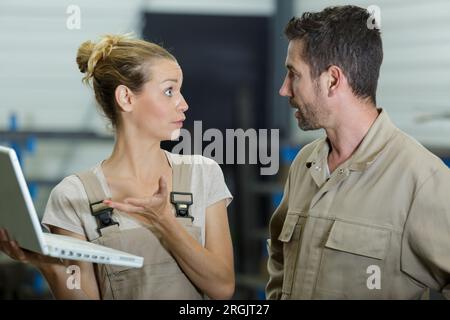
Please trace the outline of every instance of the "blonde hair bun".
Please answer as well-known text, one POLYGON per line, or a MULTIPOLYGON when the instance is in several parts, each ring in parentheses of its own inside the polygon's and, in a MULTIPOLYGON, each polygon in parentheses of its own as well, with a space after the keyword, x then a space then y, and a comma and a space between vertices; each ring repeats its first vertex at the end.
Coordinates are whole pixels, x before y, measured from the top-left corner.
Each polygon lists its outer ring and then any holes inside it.
POLYGON ((96 43, 89 40, 82 43, 78 49, 76 60, 79 68, 80 72, 85 74, 83 81, 88 82, 93 75, 96 66, 100 60, 105 59, 111 54, 111 52, 119 42, 126 40, 132 39, 131 34, 118 35, 110 34, 100 36, 100 40, 96 43))

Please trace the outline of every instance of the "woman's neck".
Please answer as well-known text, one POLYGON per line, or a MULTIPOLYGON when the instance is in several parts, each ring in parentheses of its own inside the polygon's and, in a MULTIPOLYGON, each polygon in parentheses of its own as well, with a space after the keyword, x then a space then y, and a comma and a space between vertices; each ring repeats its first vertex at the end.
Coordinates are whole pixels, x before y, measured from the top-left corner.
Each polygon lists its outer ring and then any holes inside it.
POLYGON ((160 147, 160 141, 134 137, 130 139, 123 134, 117 133, 116 140, 113 151, 109 158, 102 163, 102 167, 106 175, 112 177, 130 179, 138 182, 147 181, 151 181, 158 178, 161 173, 162 169, 169 165, 163 150, 160 147))

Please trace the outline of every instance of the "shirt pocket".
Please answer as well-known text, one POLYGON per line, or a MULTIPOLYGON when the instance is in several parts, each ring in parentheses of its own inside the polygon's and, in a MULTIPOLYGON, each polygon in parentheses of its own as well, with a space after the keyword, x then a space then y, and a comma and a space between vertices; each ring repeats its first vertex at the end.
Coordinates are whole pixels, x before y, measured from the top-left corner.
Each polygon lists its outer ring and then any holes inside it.
POLYGON ((385 258, 387 250, 390 233, 388 230, 378 228, 370 226, 354 224, 349 222, 335 221, 333 225, 326 243, 325 247, 353 254, 381 260, 385 258))
POLYGON ((316 297, 326 298, 328 293, 332 293, 334 298, 339 295, 341 298, 352 299, 377 298, 381 293, 384 286, 384 282, 386 275, 384 271, 385 259, 387 255, 388 251, 391 233, 390 230, 381 228, 376 226, 365 225, 349 222, 339 221, 335 221, 325 242, 320 265, 316 289, 316 297))
POLYGON ((282 228, 282 230, 278 238, 283 244, 283 253, 284 265, 283 284, 282 289, 283 297, 287 297, 291 294, 295 273, 300 245, 300 238, 302 227, 300 223, 300 217, 298 213, 294 213, 288 212, 282 228))

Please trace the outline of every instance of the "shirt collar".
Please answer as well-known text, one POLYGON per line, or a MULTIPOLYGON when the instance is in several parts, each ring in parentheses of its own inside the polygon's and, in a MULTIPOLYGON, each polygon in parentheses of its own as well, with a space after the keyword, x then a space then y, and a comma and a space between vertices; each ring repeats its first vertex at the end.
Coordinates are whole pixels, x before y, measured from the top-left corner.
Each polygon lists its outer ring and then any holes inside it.
MULTIPOLYGON (((374 162, 385 146, 392 137, 397 129, 390 119, 386 111, 382 109, 379 109, 379 115, 368 131, 366 135, 352 156, 340 166, 340 168, 355 171, 364 171, 370 164, 374 162)), ((315 149, 306 162, 313 165, 318 164, 326 164, 330 148, 328 138, 323 136, 319 141, 315 149)))

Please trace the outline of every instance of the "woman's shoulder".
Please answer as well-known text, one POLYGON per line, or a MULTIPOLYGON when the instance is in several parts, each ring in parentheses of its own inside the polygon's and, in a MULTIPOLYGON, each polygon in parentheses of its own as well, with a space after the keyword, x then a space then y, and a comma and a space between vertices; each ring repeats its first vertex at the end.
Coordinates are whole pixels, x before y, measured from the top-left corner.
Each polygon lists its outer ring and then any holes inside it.
POLYGON ((217 179, 217 177, 223 176, 222 170, 218 163, 214 160, 201 155, 184 155, 169 153, 169 156, 173 165, 180 164, 185 164, 192 165, 193 175, 198 178, 202 177, 206 181, 217 179))
POLYGON ((192 164, 193 169, 192 172, 192 178, 194 182, 194 189, 198 187, 198 191, 204 194, 205 207, 207 207, 221 199, 226 199, 226 206, 231 202, 232 196, 227 187, 225 182, 224 175, 220 166, 215 160, 199 155, 180 155, 171 153, 170 155, 172 163, 179 160, 179 163, 185 163, 192 164))
MULTIPOLYGON (((77 174, 70 174, 62 179, 52 190, 51 193, 52 197, 61 198, 61 197, 68 198, 77 198, 84 195, 84 188, 82 182, 77 174)), ((86 171, 90 171, 97 175, 98 168, 98 164, 90 168, 86 169, 86 171)))
POLYGON ((65 177, 53 188, 52 193, 59 194, 71 194, 75 193, 79 190, 81 186, 81 182, 78 177, 74 174, 65 177))
POLYGON ((171 160, 172 164, 191 164, 195 166, 205 166, 206 168, 209 166, 219 167, 218 163, 214 160, 201 155, 184 155, 168 152, 167 153, 171 160))

